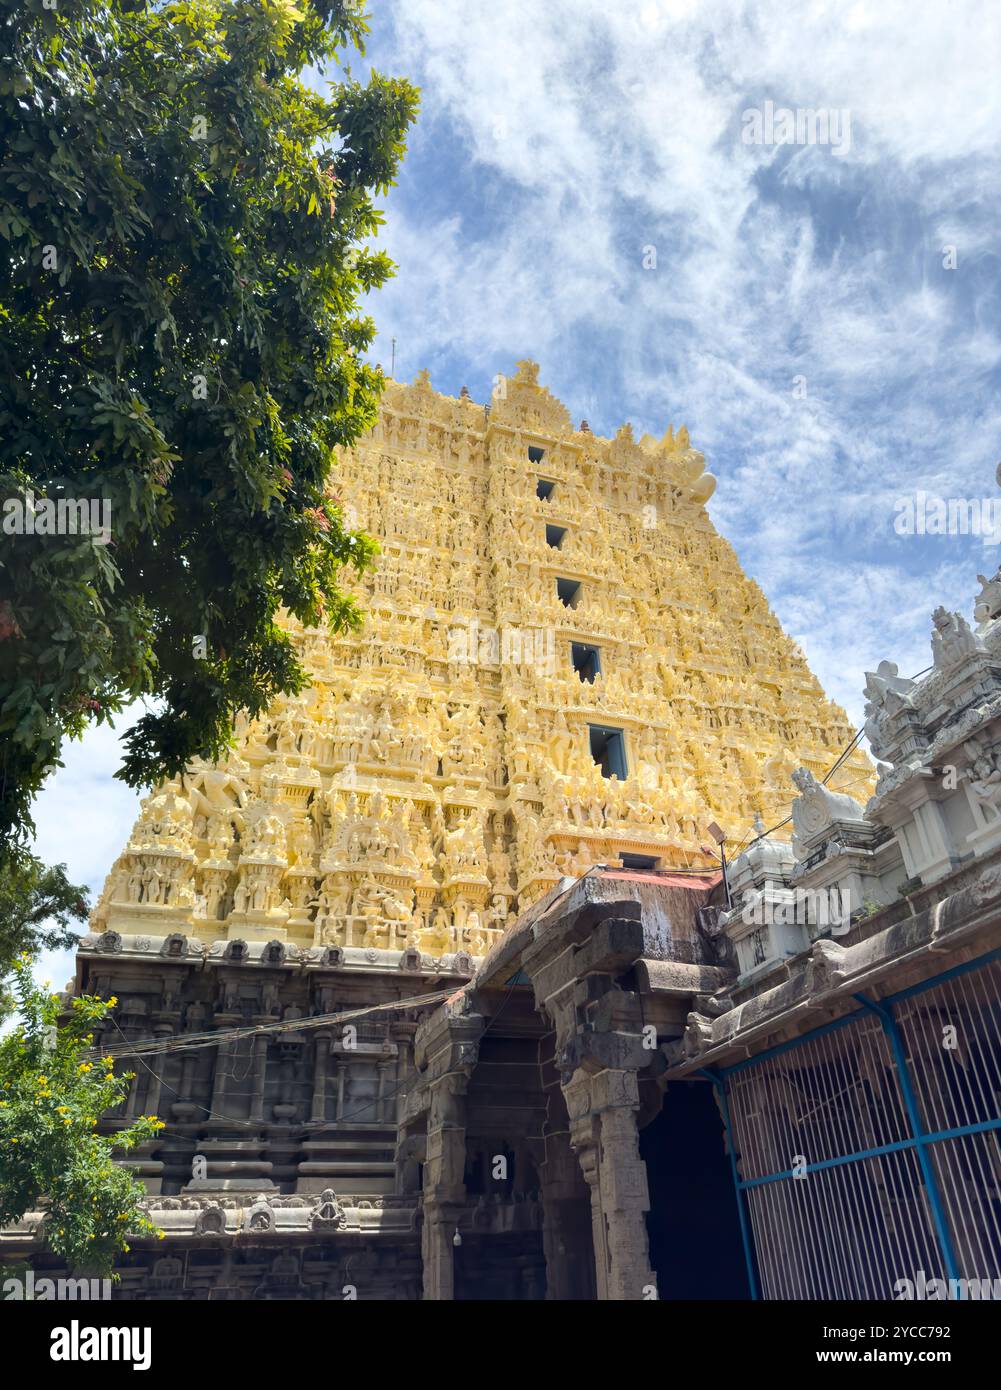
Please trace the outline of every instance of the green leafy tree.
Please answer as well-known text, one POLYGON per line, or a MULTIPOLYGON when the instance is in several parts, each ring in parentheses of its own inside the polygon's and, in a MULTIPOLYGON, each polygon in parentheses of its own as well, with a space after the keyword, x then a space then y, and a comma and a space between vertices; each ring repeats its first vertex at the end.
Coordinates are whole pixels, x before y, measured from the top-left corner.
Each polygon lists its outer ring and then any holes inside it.
POLYGON ((71 923, 87 920, 88 889, 68 882, 65 865, 48 866, 35 856, 25 852, 12 856, 0 878, 0 1018, 4 1015, 2 983, 22 953, 33 957, 41 950, 65 949, 74 945, 77 938, 71 923))
POLYGON ((111 1058, 93 1058, 93 1028, 117 1002, 90 996, 73 997, 68 1019, 59 1027, 60 999, 35 987, 27 955, 14 964, 14 990, 22 1024, 0 1040, 0 1226, 15 1222, 32 1209, 44 1208, 43 1237, 48 1248, 65 1259, 71 1269, 87 1269, 107 1276, 120 1253, 129 1249, 128 1235, 160 1235, 143 1208, 145 1189, 129 1169, 113 1162, 114 1150, 127 1151, 154 1137, 163 1124, 154 1117, 144 1117, 109 1137, 96 1133, 99 1116, 126 1098, 131 1072, 115 1076, 111 1058))
POLYGON ((226 749, 237 709, 259 713, 279 692, 298 692, 306 679, 279 614, 283 608, 306 624, 353 625, 358 610, 339 584, 341 567, 369 564, 375 544, 350 528, 327 481, 334 452, 373 425, 384 377, 361 359, 375 332, 360 299, 392 274, 390 259, 370 243, 383 218, 374 200, 392 184, 419 98, 410 83, 373 74, 361 83, 342 62, 347 50, 362 49, 367 28, 359 0, 83 0, 0 0, 0 724, 0 848, 26 840, 32 798, 59 759, 62 742, 142 696, 157 697, 129 734, 121 778, 138 787, 179 771, 192 756, 219 757, 226 749), (105 503, 110 534, 49 534, 64 503, 63 528, 81 525, 74 501, 105 503), (337 76, 321 94, 302 79, 322 67, 337 76))

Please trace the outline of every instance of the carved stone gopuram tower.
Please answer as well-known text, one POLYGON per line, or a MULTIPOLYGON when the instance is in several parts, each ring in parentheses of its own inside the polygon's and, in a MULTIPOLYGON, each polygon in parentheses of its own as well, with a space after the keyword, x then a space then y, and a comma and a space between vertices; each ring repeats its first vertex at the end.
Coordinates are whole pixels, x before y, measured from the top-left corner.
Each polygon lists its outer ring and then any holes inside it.
MULTIPOLYGON (((738 843, 759 813, 767 822, 787 813, 789 771, 803 765, 821 777, 852 734, 843 713, 831 704, 704 510, 715 484, 684 430, 636 441, 627 425, 610 442, 573 428, 567 410, 537 381, 537 366, 523 361, 514 379, 499 378, 490 407, 437 395, 424 372, 411 387, 389 383, 377 428, 341 460, 333 477, 350 524, 379 538, 383 553, 356 592, 367 617, 362 633, 335 638, 293 627, 314 681, 304 696, 278 702, 264 719, 240 725, 238 754, 222 767, 199 766, 149 799, 95 911, 95 928, 162 936, 179 930, 200 940, 284 941, 304 950, 329 947, 479 957, 517 915, 564 876, 578 876, 594 863, 704 868, 705 825, 716 819, 738 843)), ((856 753, 833 785, 857 793, 868 783, 870 765, 856 753)))
MULTIPOLYGON (((803 766, 822 778, 853 733, 705 513, 714 483, 684 430, 637 441, 627 425, 610 441, 578 428, 525 361, 512 379, 498 378, 489 407, 436 394, 424 372, 411 386, 388 383, 376 429, 339 460, 331 478, 349 524, 379 538, 382 554, 356 587, 365 620, 361 632, 335 636, 290 625, 313 679, 306 692, 237 727, 237 752, 221 766, 199 763, 146 799, 128 842, 112 868, 79 953, 76 988, 120 999, 104 1041, 163 1040, 137 1072, 121 1115, 160 1113, 168 1128, 135 1156, 168 1244, 135 1246, 120 1268, 122 1297, 341 1297, 344 1286, 372 1298, 439 1296, 451 1283, 421 1267, 421 1170, 433 1176, 440 1249, 451 1239, 441 1213, 462 1212, 462 1178, 433 1165, 438 1121, 410 1121, 403 1149, 398 1125, 415 1075, 414 1035, 432 997, 460 987, 523 914, 598 864, 627 875, 663 868, 689 874, 704 896, 715 866, 704 850, 707 824, 717 820, 736 848, 760 814, 768 824, 788 815, 791 771, 803 766), (323 1020, 366 1009, 349 1030, 323 1020)), ((865 797, 870 765, 856 752, 841 767, 831 786, 865 797)), ((541 1248, 512 1255, 526 1289, 536 1289, 541 1248)), ((524 1217, 536 1181, 524 1164, 509 1197, 524 1217)), ((499 1132, 522 1122, 504 1111, 499 1132)), ((578 1201, 571 1173, 565 1201, 578 1201)))

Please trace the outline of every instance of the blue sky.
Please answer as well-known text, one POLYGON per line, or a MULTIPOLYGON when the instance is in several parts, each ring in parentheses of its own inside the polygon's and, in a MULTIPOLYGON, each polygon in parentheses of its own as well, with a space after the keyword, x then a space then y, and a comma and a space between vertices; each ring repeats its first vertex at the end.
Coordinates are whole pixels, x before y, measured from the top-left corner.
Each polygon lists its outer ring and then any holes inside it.
MULTIPOLYGON (((438 390, 488 400, 493 377, 528 355, 572 414, 607 436, 628 420, 639 435, 686 423, 720 484, 708 508, 831 694, 860 722, 863 672, 889 657, 908 675, 929 664, 930 611, 941 602, 971 617, 977 572, 994 573, 1001 551, 974 536, 897 536, 897 501, 921 491, 949 498, 997 498, 996 467, 1001 458, 1000 87, 1001 5, 973 0, 934 5, 892 0, 854 4, 665 0, 611 6, 604 0, 386 0, 376 4, 367 63, 420 84, 424 103, 398 186, 387 200, 383 243, 400 270, 370 304, 381 333, 372 356, 388 369, 393 336, 399 380, 427 367, 438 390), (830 145, 745 144, 743 112, 778 107, 847 112, 852 146, 839 156, 830 145)), ((137 799, 110 776, 117 762, 114 736, 100 730, 75 747, 38 804, 39 851, 98 888, 133 820, 137 799)), ((65 957, 52 966, 62 985, 65 957)))

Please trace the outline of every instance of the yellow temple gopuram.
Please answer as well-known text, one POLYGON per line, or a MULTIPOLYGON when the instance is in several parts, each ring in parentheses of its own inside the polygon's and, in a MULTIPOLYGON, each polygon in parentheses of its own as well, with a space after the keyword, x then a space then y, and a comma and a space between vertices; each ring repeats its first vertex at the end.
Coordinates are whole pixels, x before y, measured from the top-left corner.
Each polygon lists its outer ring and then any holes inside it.
MULTIPOLYGON (((360 632, 334 635, 290 624, 313 682, 302 695, 277 701, 262 719, 238 722, 236 751, 223 765, 198 764, 148 797, 92 917, 93 929, 153 937, 179 933, 203 942, 284 942, 300 951, 420 952, 422 958, 482 957, 524 909, 561 880, 599 864, 708 869, 707 824, 718 821, 735 851, 760 815, 768 825, 789 814, 792 770, 804 766, 821 779, 853 735, 844 712, 831 703, 705 510, 716 483, 684 430, 636 440, 627 424, 611 439, 597 438, 539 383, 537 365, 522 361, 513 379, 498 377, 489 406, 437 394, 424 371, 410 387, 388 381, 376 428, 339 459, 332 476, 350 527, 363 529, 381 542, 377 564, 353 586, 366 618, 360 632)), ((830 784, 864 799, 871 785, 868 759, 854 752, 830 784)))

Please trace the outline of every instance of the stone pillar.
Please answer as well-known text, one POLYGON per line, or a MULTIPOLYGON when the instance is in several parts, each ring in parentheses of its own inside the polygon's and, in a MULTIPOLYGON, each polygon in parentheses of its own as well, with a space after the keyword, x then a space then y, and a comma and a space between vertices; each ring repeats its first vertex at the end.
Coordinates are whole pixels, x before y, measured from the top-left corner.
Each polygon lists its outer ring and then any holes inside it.
POLYGON ((478 1043, 485 1022, 480 1015, 466 1013, 469 999, 463 998, 454 1005, 450 1003, 422 1023, 415 1038, 415 1061, 421 1081, 408 1099, 404 1124, 407 1144, 418 1137, 412 1131, 419 1126, 426 1135, 423 1187, 422 1253, 424 1269, 424 1300, 450 1300, 454 1298, 454 1236, 465 1209, 465 1182, 466 1089, 478 1058, 478 1043))
POLYGON ((423 1299, 429 1301, 452 1301, 454 1297, 454 1226, 435 1203, 429 1204, 426 1199, 421 1249, 423 1268, 423 1299))
MULTIPOLYGON (((149 1071, 145 1100, 143 1109, 145 1114, 154 1116, 158 1114, 161 1098, 162 1080, 158 1067, 149 1071)), ((154 1036, 163 1039, 170 1037, 176 1031, 170 1022, 157 1022, 153 1028, 154 1036)))
POLYGON ((593 1257, 582 1222, 590 1193, 582 1178, 581 1166, 571 1146, 567 1119, 564 1112, 562 1130, 545 1134, 545 1158, 539 1169, 543 1210, 543 1244, 546 1263, 546 1298, 550 1301, 573 1301, 594 1299, 593 1257))
POLYGON ((263 1120, 263 1114, 267 1060, 268 1037, 264 1035, 257 1035, 253 1040, 253 1086, 250 1109, 250 1119, 255 1120, 263 1120))
POLYGON ((336 1077, 337 1087, 335 1121, 340 1121, 345 1111, 345 1095, 347 1064, 341 1059, 336 1065, 336 1077))
POLYGON ((597 1298, 601 1300, 641 1300, 656 1283, 649 1261, 649 1244, 645 1218, 650 1205, 644 1164, 640 1158, 637 1115, 640 1103, 638 1073, 649 1069, 652 1053, 645 1045, 644 1021, 639 995, 619 983, 643 953, 645 938, 641 910, 636 903, 592 901, 593 887, 583 897, 581 910, 542 919, 536 928, 536 941, 523 955, 523 968, 532 980, 537 1005, 550 1017, 555 1032, 553 1057, 569 1119, 570 1139, 590 1192, 597 1298))
POLYGON ((639 1088, 635 1070, 606 1069, 591 1075, 580 1071, 563 1088, 570 1116, 571 1140, 590 1190, 598 1300, 642 1300, 657 1282, 650 1265, 646 1215, 650 1207, 645 1165, 640 1156, 636 1113, 639 1107, 639 1088))
POLYGON ((377 1120, 384 1123, 392 1121, 393 1117, 386 1114, 387 1094, 391 1089, 389 1071, 395 1064, 395 1060, 381 1060, 377 1062, 377 1093, 375 1107, 377 1120))
POLYGON ((137 1067, 132 1076, 124 1109, 124 1117, 131 1123, 135 1118, 138 1107, 140 1086, 144 1084, 147 1076, 142 1073, 141 1068, 137 1067))
POLYGON ((422 1233, 422 1255, 424 1263, 424 1300, 452 1300, 454 1296, 454 1238, 465 1199, 465 1096, 468 1078, 463 1072, 453 1072, 432 1083, 424 1174, 424 1221, 422 1233))
POLYGON ((326 1083, 330 1044, 330 1034, 321 1033, 316 1036, 315 1045, 313 1087, 311 1114, 311 1123, 322 1123, 326 1117, 326 1083))
POLYGON ((225 1099, 228 1078, 232 1070, 234 1043, 226 1042, 218 1045, 215 1052, 212 1096, 210 1107, 214 1115, 224 1114, 225 1099))

